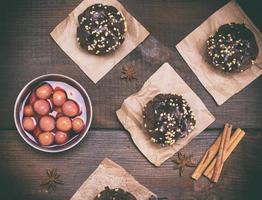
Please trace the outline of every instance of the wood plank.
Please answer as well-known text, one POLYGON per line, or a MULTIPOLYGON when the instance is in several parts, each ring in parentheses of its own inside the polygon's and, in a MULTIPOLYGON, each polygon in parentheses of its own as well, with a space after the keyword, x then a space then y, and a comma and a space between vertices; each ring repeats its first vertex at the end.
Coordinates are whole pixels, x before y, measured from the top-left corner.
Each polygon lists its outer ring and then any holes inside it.
MULTIPOLYGON (((1 93, 0 102, 0 129, 7 129, 0 132, 0 199, 32 199, 36 200, 49 199, 69 199, 81 184, 105 157, 110 158, 124 167, 139 181, 161 197, 165 196, 171 200, 178 199, 188 200, 233 199, 260 199, 260 181, 262 177, 262 147, 261 126, 262 116, 261 94, 262 81, 261 77, 255 81, 243 91, 232 98, 222 106, 218 107, 186 64, 175 48, 176 44, 201 23, 211 14, 227 2, 227 0, 212 1, 196 0, 185 1, 181 0, 120 0, 127 9, 150 31, 152 36, 147 39, 143 44, 124 59, 97 84, 93 84, 59 47, 52 40, 49 35, 50 31, 82 0, 40 0, 36 1, 28 0, 19 1, 13 0, 6 0, 1 2, 0 11, 1 22, 0 37, 0 89, 1 93), (211 185, 204 177, 195 183, 190 177, 193 169, 186 169, 184 177, 179 177, 178 172, 173 170, 174 164, 169 160, 160 168, 154 167, 145 159, 134 145, 127 132, 119 130, 94 130, 99 128, 116 129, 122 129, 121 125, 116 118, 115 110, 119 108, 124 99, 141 88, 145 80, 165 61, 168 61, 189 85, 201 98, 217 119, 210 127, 211 130, 204 132, 182 150, 187 153, 193 153, 196 160, 200 159, 202 155, 218 134, 217 128, 221 128, 225 121, 230 121, 237 126, 256 129, 248 129, 248 134, 226 163, 221 180, 218 185, 211 185), (23 86, 34 77, 47 73, 60 73, 68 75, 80 82, 88 92, 93 100, 94 110, 93 131, 76 147, 70 151, 58 154, 49 154, 38 152, 27 145, 20 137, 15 129, 12 115, 15 98, 23 86), (44 177, 45 169, 57 167, 62 176, 65 183, 54 193, 48 193, 38 185, 44 177), (129 65, 135 67, 137 72, 138 81, 126 82, 119 79, 122 67, 129 65)), ((262 29, 261 13, 259 9, 259 1, 238 0, 240 4, 260 30, 262 29)))
POLYGON ((120 108, 123 100, 140 89, 145 81, 159 68, 163 62, 169 62, 187 83, 200 97, 217 119, 209 128, 218 128, 222 127, 226 120, 243 127, 252 128, 262 128, 262 104, 260 103, 262 98, 261 88, 262 79, 259 78, 251 84, 240 93, 234 96, 222 106, 218 106, 193 73, 185 64, 180 55, 166 47, 153 37, 149 37, 143 44, 124 59, 116 66, 99 82, 95 85, 86 77, 78 67, 70 64, 10 64, 3 66, 4 73, 0 73, 0 89, 3 93, 3 97, 0 100, 0 106, 2 113, 0 117, 0 129, 15 129, 13 121, 13 109, 15 100, 19 92, 27 82, 39 75, 47 73, 61 73, 69 76, 75 79, 81 83, 90 95, 93 104, 94 112, 94 119, 92 125, 93 128, 104 128, 123 129, 115 115, 115 111, 120 108), (121 69, 125 66, 133 66, 137 71, 137 76, 138 80, 130 82, 120 79, 121 73, 121 69))
MULTIPOLYGON (((243 127, 252 128, 262 128, 261 122, 262 118, 262 106, 260 102, 262 97, 261 88, 261 77, 255 81, 243 91, 232 98, 221 107, 218 107, 212 98, 206 91, 175 49, 177 43, 216 10, 227 2, 223 0, 206 3, 202 0, 192 1, 162 1, 158 0, 146 1, 134 0, 130 1, 126 0, 121 1, 130 12, 143 23, 156 38, 150 37, 143 44, 124 59, 97 84, 93 84, 59 47, 50 39, 49 32, 82 0, 50 1, 52 0, 38 1, 27 0, 23 1, 5 1, 1 14, 3 23, 0 33, 1 44, 0 49, 0 88, 1 92, 0 105, 1 114, 0 119, 0 129, 15 129, 12 116, 15 99, 22 87, 29 81, 39 75, 49 73, 60 73, 68 75, 74 78, 82 84, 90 94, 94 105, 95 118, 92 125, 93 128, 107 128, 122 129, 121 125, 116 118, 115 113, 125 98, 140 89, 144 82, 163 62, 167 61, 171 64, 201 98, 217 119, 209 128, 220 128, 226 120, 243 127), (133 65, 137 71, 138 81, 128 82, 119 79, 122 66, 133 65), (10 15, 9 9, 12 9, 12 15, 10 15)), ((247 6, 243 0, 241 4, 255 22, 261 28, 261 21, 257 20, 261 18, 261 12, 252 9, 256 7, 256 2, 249 2, 247 6)))
MULTIPOLYGON (((79 187, 84 180, 92 173, 100 162, 106 157, 108 157, 122 166, 128 171, 140 182, 161 197, 165 196, 170 200, 181 199, 185 200, 212 199, 218 200, 219 199, 236 200, 257 199, 260 195, 260 181, 262 177, 262 145, 261 130, 247 130, 247 134, 244 139, 226 162, 224 168, 220 182, 216 185, 212 185, 203 177, 198 181, 194 181, 190 178, 193 168, 187 168, 183 177, 179 177, 178 171, 173 170, 174 165, 171 158, 159 168, 156 168, 147 161, 133 144, 127 132, 123 131, 111 131, 107 130, 95 131, 90 131, 87 137, 76 147, 66 152, 57 154, 49 154, 40 152, 29 147, 20 137, 17 132, 11 131, 0 131, 0 199, 23 199, 32 200, 53 199, 60 200, 69 199, 79 187), (57 191, 49 193, 39 186, 44 177, 46 169, 57 168, 63 179, 65 184, 59 187, 57 191)), ((188 154, 193 154, 194 159, 198 161, 208 147, 214 140, 217 136, 219 130, 213 130, 202 133, 189 144, 182 151, 188 154)))

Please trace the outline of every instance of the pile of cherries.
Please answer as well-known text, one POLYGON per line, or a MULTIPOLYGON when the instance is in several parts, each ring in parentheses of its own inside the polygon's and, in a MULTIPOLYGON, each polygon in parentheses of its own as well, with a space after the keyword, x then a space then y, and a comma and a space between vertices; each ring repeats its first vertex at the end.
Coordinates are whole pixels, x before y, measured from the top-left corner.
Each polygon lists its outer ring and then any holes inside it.
POLYGON ((23 114, 22 123, 24 130, 32 134, 39 144, 43 146, 57 145, 61 145, 68 142, 72 136, 73 131, 73 135, 80 134, 85 127, 85 123, 81 117, 81 111, 79 106, 77 102, 73 100, 68 98, 66 91, 62 88, 58 87, 53 88, 49 83, 44 83, 36 88, 30 95, 23 108, 23 114))

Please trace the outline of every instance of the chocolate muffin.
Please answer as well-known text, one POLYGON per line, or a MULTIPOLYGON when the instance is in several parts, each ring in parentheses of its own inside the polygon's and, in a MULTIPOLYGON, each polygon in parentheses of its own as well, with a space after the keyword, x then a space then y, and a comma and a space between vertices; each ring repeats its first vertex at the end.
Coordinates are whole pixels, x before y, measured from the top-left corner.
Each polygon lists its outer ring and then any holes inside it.
POLYGON ((77 29, 77 40, 81 47, 85 49, 92 54, 101 55, 109 53, 117 49, 124 41, 124 33, 126 32, 127 28, 126 22, 124 17, 115 7, 107 5, 99 4, 94 4, 86 9, 83 13, 78 16, 79 27, 77 29))
POLYGON ((207 42, 207 57, 209 62, 217 69, 224 72, 241 72, 245 70, 251 66, 254 62, 258 55, 259 50, 256 41, 254 34, 243 24, 230 23, 232 24, 224 24, 216 31, 214 35, 210 36, 207 42))
POLYGON ((159 144, 163 146, 170 145, 174 144, 177 140, 177 139, 182 138, 188 135, 195 127, 196 121, 194 115, 187 102, 182 96, 174 94, 160 94, 156 96, 151 100, 147 103, 143 110, 143 124, 146 131, 149 135, 152 141, 159 144))
POLYGON ((104 191, 100 192, 95 198, 94 200, 136 200, 136 198, 130 193, 119 188, 113 189, 108 188, 110 187, 106 187, 104 191))

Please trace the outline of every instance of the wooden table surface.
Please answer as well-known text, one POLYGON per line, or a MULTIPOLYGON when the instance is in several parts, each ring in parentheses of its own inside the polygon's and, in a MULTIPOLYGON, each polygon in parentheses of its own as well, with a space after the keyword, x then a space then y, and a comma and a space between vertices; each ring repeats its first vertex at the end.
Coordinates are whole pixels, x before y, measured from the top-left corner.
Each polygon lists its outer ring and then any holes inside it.
MULTIPOLYGON (((175 48, 176 44, 192 31, 214 12, 229 1, 223 0, 120 0, 127 10, 132 14, 150 31, 151 35, 136 49, 127 56, 95 85, 69 57, 61 50, 51 38, 49 34, 54 27, 70 13, 82 0, 3 0, 1 4, 0 53, 0 172, 0 199, 11 200, 21 199, 32 200, 54 199, 59 200, 69 199, 104 158, 108 157, 122 166, 128 171, 140 182, 161 197, 167 197, 171 200, 224 200, 260 199, 260 182, 262 175, 262 77, 257 79, 242 91, 231 98, 223 106, 218 106, 187 65, 175 48), (193 169, 186 169, 184 176, 179 178, 178 171, 173 170, 174 165, 171 158, 158 169, 150 164, 134 145, 129 135, 116 118, 115 112, 120 106, 124 99, 140 89, 143 84, 159 67, 164 62, 169 62, 190 87, 197 93, 216 118, 215 122, 182 150, 188 154, 192 153, 197 162, 208 147, 214 140, 225 122, 229 121, 236 127, 240 127, 246 130, 247 134, 225 165, 220 182, 216 185, 210 184, 208 180, 204 178, 194 182, 190 177, 193 169), (91 130, 88 135, 78 146, 66 152, 57 154, 49 154, 40 152, 28 146, 19 135, 15 127, 13 119, 13 109, 15 100, 19 92, 27 82, 40 75, 49 73, 60 73, 70 76, 80 82, 90 95, 93 103, 94 115, 91 130), (57 168, 64 181, 64 185, 60 186, 56 192, 47 192, 39 186, 48 168, 57 168), (137 72, 137 81, 128 82, 120 79, 122 66, 133 66, 137 72)), ((258 1, 238 0, 241 6, 261 31, 262 28, 262 16, 258 1)))

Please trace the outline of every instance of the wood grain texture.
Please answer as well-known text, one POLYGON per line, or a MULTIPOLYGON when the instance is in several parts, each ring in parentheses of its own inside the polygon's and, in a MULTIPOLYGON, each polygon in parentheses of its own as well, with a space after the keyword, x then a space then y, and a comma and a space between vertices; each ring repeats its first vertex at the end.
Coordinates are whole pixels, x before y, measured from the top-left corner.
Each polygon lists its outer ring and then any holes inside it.
MULTIPOLYGON (((169 62, 188 84, 200 97, 217 119, 209 128, 221 128, 225 121, 230 121, 238 126, 250 128, 261 128, 262 114, 261 94, 262 81, 261 77, 259 78, 238 94, 234 96, 222 106, 218 107, 212 98, 189 68, 175 48, 176 44, 201 23, 211 14, 227 2, 223 0, 219 1, 214 0, 207 2, 199 0, 195 1, 153 0, 121 0, 124 6, 151 32, 151 36, 139 47, 130 54, 117 65, 97 84, 93 84, 80 69, 55 43, 48 34, 75 6, 79 4, 81 0, 61 0, 57 1, 47 0, 40 0, 34 1, 30 0, 18 1, 12 0, 1 6, 2 24, 0 31, 1 40, 0 51, 0 89, 1 93, 0 104, 0 129, 15 129, 12 116, 14 103, 19 92, 27 82, 39 75, 50 73, 60 73, 71 76, 82 84, 90 95, 94 105, 94 120, 91 128, 101 128, 122 129, 121 125, 116 118, 115 112, 120 106, 124 99, 140 89, 149 76, 156 71, 163 62, 169 62), (138 81, 128 82, 120 79, 122 66, 134 66, 137 71, 138 81)), ((254 21, 261 29, 261 12, 251 9, 257 6, 255 1, 250 1, 246 7, 246 1, 242 0, 240 3, 254 21)))
MULTIPOLYGON (((120 0, 127 10, 137 18, 150 32, 151 36, 117 65, 97 84, 93 84, 79 68, 55 43, 48 34, 61 21, 79 4, 81 0, 3 0, 0 7, 0 92, 0 199, 13 200, 23 199, 30 200, 38 200, 51 199, 59 200, 69 199, 81 184, 93 171, 104 158, 108 157, 124 167, 139 181, 161 197, 165 196, 172 200, 234 200, 259 199, 260 181, 262 177, 262 123, 262 107, 261 100, 262 78, 260 77, 238 94, 234 96, 222 106, 218 106, 199 81, 176 50, 175 45, 213 13, 227 2, 227 0, 142 0, 120 0), (178 172, 173 170, 174 164, 169 160, 160 168, 156 168, 147 161, 133 144, 128 134, 117 120, 115 113, 124 99, 140 89, 145 81, 156 71, 163 62, 169 62, 187 83, 200 97, 216 118, 215 122, 204 132, 182 150, 188 154, 192 153, 195 159, 199 160, 209 145, 213 142, 224 123, 228 121, 241 128, 249 128, 244 139, 226 162, 219 185, 211 185, 205 177, 195 182, 189 177, 194 169, 186 169, 184 177, 179 177, 178 172), (56 154, 47 154, 34 150, 25 143, 14 129, 13 116, 13 108, 15 100, 19 92, 25 84, 35 77, 47 73, 60 73, 70 76, 80 82, 91 96, 94 108, 94 118, 90 133, 79 145, 67 152, 56 154), (45 169, 57 167, 65 183, 54 193, 48 193, 39 186, 45 174, 45 169), (120 79, 121 69, 125 66, 133 66, 137 71, 137 81, 129 82, 120 79)), ((262 14, 259 9, 259 1, 238 0, 240 4, 260 30, 262 29, 262 14)))
MULTIPOLYGON (((24 199, 31 200, 53 199, 60 200, 69 199, 86 179, 95 169, 102 160, 107 157, 118 163, 134 176, 140 182, 158 195, 167 197, 171 200, 177 200, 220 199, 233 200, 258 199, 260 185, 259 183, 262 177, 262 145, 261 131, 247 130, 247 134, 236 149, 225 163, 220 182, 216 185, 211 185, 206 178, 202 177, 197 182, 190 178, 193 168, 186 168, 183 178, 178 176, 178 171, 173 170, 174 164, 170 158, 161 168, 156 168, 147 161, 133 144, 128 133, 124 131, 113 131, 105 130, 103 131, 90 131, 88 135, 79 145, 67 152, 56 154, 52 154, 42 153, 31 148, 22 140, 16 131, 2 131, 0 135, 0 189, 0 199, 24 199), (64 185, 58 187, 57 191, 49 193, 39 186, 44 177, 46 169, 57 168, 64 181, 64 185)), ((200 160, 201 156, 217 136, 218 130, 204 132, 197 137, 187 146, 182 151, 187 154, 193 154, 196 161, 200 160)))

